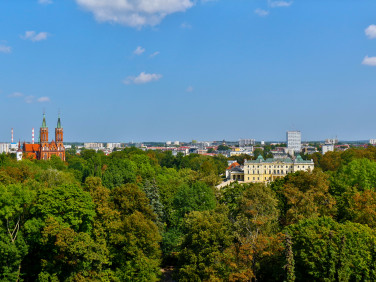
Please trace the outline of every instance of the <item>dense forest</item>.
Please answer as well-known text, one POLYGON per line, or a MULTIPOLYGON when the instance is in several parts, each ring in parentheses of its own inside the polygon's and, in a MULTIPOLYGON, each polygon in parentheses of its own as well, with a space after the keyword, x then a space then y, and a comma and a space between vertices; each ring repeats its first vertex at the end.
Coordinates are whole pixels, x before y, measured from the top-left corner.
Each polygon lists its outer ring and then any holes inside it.
POLYGON ((12 155, 0 155, 0 281, 7 281, 219 281, 376 281, 376 147, 370 147, 337 152, 329 152, 323 156, 319 153, 306 157, 314 159, 316 168, 313 172, 297 172, 268 185, 234 183, 220 190, 214 188, 221 180, 227 166, 227 159, 221 156, 215 157, 194 154, 173 156, 170 152, 144 151, 132 148, 114 152, 108 156, 92 150, 83 150, 80 155, 68 151, 66 163, 55 157, 48 161, 24 160, 17 162, 12 155))

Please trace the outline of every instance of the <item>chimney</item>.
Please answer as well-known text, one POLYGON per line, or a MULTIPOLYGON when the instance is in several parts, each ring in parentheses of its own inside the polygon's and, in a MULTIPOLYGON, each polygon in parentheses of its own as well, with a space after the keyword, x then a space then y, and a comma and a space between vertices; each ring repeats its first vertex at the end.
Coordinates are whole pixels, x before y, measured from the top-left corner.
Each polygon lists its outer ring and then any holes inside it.
POLYGON ((32 128, 32 144, 34 144, 34 128, 32 128))
POLYGON ((15 142, 14 141, 13 134, 13 127, 11 130, 11 143, 15 142))

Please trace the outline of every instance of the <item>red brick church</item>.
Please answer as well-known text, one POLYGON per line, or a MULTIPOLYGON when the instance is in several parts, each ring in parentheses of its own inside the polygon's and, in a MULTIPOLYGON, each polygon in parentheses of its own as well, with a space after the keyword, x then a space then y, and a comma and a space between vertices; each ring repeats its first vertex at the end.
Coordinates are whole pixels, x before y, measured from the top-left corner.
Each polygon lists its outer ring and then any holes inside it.
POLYGON ((27 158, 31 158, 41 160, 49 160, 53 155, 58 156, 61 160, 65 161, 65 148, 63 144, 63 129, 61 126, 60 116, 58 117, 57 126, 55 129, 55 140, 49 141, 49 132, 47 127, 46 122, 45 114, 43 114, 43 119, 42 126, 40 129, 40 137, 39 144, 29 144, 23 143, 23 156, 27 158))

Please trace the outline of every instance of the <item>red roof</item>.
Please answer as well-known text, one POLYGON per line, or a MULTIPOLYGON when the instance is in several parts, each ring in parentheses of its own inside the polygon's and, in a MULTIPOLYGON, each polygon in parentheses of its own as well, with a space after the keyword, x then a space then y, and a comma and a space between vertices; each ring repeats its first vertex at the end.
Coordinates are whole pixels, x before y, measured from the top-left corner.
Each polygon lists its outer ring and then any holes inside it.
POLYGON ((233 163, 226 169, 229 170, 235 167, 240 166, 240 164, 236 162, 233 163))
POLYGON ((40 147, 40 144, 24 144, 24 152, 34 152, 39 151, 40 147))

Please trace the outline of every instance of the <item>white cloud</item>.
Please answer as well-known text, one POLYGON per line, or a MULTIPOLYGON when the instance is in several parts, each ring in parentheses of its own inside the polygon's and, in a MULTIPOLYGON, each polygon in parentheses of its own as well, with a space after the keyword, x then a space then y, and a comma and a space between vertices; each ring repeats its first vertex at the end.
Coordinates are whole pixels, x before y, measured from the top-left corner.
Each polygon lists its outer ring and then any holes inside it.
POLYGON ((34 100, 34 96, 26 96, 24 100, 25 102, 29 104, 33 102, 34 100))
POLYGON ((30 40, 34 42, 35 42, 47 39, 48 35, 48 33, 46 32, 41 32, 37 33, 34 31, 26 31, 25 33, 21 38, 26 40, 30 40))
POLYGON ((140 46, 138 46, 134 51, 133 53, 136 55, 140 55, 145 52, 145 49, 140 46))
POLYGON ((84 9, 92 13, 97 21, 102 22, 111 22, 133 27, 154 26, 160 23, 167 15, 179 12, 183 12, 195 5, 195 0, 76 0, 77 4, 84 9))
POLYGON ((188 23, 184 22, 180 25, 181 28, 186 29, 191 29, 192 27, 192 25, 188 23))
POLYGON ((24 96, 21 92, 15 92, 9 95, 8 96, 8 97, 15 98, 21 97, 24 96))
POLYGON ((162 78, 162 75, 160 74, 150 74, 143 72, 142 72, 137 76, 129 76, 122 82, 125 84, 142 84, 154 81, 157 81, 162 78))
POLYGON ((267 16, 269 13, 269 11, 261 9, 257 9, 253 12, 256 12, 254 13, 260 16, 267 16))
POLYGON ((268 5, 272 8, 284 7, 288 7, 292 5, 293 1, 273 1, 269 0, 268 3, 268 5))
POLYGON ((186 90, 186 92, 193 92, 194 89, 193 86, 188 86, 186 90))
POLYGON ((45 96, 43 97, 41 97, 36 100, 41 103, 42 102, 49 102, 50 100, 50 98, 45 96))
POLYGON ((373 25, 373 24, 369 26, 365 29, 365 32, 366 36, 370 39, 375 39, 376 37, 376 25, 373 25))
POLYGON ((0 53, 11 53, 11 47, 3 44, 0 44, 0 53))
POLYGON ((160 54, 160 53, 161 52, 157 51, 153 53, 149 56, 152 58, 160 54))
POLYGON ((38 3, 41 4, 46 4, 46 5, 54 3, 51 1, 53 0, 38 0, 38 3))
POLYGON ((362 64, 365 65, 372 66, 376 66, 376 57, 369 57, 367 56, 363 59, 362 64))

